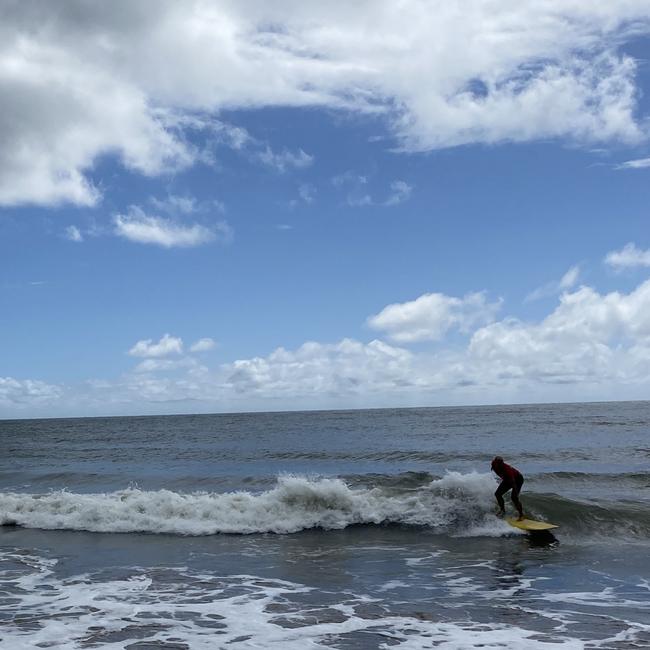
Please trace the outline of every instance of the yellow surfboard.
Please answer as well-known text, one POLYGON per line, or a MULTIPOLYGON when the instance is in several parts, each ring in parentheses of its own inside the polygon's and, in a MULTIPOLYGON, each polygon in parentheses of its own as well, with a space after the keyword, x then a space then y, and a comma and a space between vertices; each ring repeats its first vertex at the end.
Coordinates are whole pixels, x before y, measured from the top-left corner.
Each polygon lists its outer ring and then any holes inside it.
POLYGON ((518 520, 517 518, 510 517, 506 517, 505 521, 514 527, 526 531, 545 531, 558 528, 558 526, 550 523, 527 519, 518 520))

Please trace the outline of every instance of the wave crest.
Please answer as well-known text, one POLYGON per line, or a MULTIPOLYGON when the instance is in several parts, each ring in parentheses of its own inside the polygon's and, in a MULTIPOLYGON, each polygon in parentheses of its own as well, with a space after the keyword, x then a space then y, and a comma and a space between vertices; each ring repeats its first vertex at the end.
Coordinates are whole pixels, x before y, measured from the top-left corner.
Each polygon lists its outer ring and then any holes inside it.
POLYGON ((340 478, 313 478, 295 475, 279 476, 275 488, 258 494, 245 491, 222 493, 198 492, 187 494, 166 490, 146 491, 135 488, 100 494, 78 494, 63 490, 41 495, 14 493, 0 493, 0 518, 5 525, 11 524, 33 528, 82 530, 98 532, 140 532, 203 535, 222 533, 250 534, 270 532, 284 534, 312 528, 341 529, 351 525, 388 523, 425 526, 440 532, 461 532, 476 526, 484 527, 488 516, 493 510, 494 481, 489 474, 449 472, 442 478, 415 489, 351 488, 340 478))

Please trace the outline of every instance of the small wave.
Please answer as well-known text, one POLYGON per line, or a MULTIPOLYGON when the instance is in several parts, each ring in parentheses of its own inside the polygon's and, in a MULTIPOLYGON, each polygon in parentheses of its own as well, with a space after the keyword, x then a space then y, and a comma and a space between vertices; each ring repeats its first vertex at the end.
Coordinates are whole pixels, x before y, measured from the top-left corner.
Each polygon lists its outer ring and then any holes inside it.
POLYGON ((572 472, 570 471, 559 471, 553 472, 535 474, 529 477, 535 480, 552 480, 554 479, 584 482, 597 482, 601 483, 604 481, 627 482, 637 482, 641 484, 650 485, 650 473, 646 472, 628 472, 606 473, 572 472))
POLYGON ((556 494, 526 493, 525 505, 564 529, 579 533, 601 537, 611 537, 620 539, 628 537, 639 538, 650 538, 650 513, 645 503, 615 501, 598 503, 573 500, 556 494))
POLYGON ((291 533, 311 528, 338 529, 361 524, 399 524, 428 527, 440 532, 460 533, 485 524, 493 509, 493 478, 488 474, 450 472, 443 477, 415 490, 404 491, 386 490, 379 487, 353 489, 340 478, 313 478, 291 475, 279 476, 275 488, 258 494, 242 491, 222 494, 202 492, 185 494, 168 490, 146 491, 135 488, 100 494, 81 494, 65 491, 55 491, 45 494, 0 493, 0 518, 3 523, 33 528, 83 530, 99 532, 140 532, 203 535, 222 533, 248 534, 255 533, 291 533))

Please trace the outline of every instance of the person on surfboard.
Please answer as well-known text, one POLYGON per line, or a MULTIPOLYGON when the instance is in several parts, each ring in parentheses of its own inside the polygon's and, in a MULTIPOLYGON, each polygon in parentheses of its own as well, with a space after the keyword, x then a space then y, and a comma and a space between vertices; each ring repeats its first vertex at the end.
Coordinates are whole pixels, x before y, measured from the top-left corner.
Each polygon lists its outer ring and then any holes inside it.
POLYGON ((491 469, 502 479, 495 493, 495 497, 500 509, 497 516, 505 516, 505 508, 503 495, 511 489, 511 500, 518 512, 520 521, 524 519, 522 504, 519 499, 519 495, 524 481, 523 475, 515 468, 504 462, 503 457, 497 456, 491 461, 491 469))

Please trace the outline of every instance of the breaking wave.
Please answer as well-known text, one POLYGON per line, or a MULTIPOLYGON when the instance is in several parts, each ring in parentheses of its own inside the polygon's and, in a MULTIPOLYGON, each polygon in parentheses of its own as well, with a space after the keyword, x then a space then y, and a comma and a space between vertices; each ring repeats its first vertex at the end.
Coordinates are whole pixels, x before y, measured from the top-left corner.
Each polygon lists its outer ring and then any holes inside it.
MULTIPOLYGON (((340 478, 318 478, 295 475, 281 475, 273 488, 263 492, 238 491, 225 493, 205 492, 186 493, 169 490, 146 491, 134 487, 109 493, 80 494, 63 490, 39 494, 12 492, 0 493, 0 524, 45 529, 78 530, 112 533, 133 533, 137 532, 191 535, 270 533, 287 534, 309 529, 337 530, 350 526, 390 524, 424 527, 435 533, 461 536, 500 535, 513 531, 508 525, 494 516, 494 480, 490 474, 449 472, 441 478, 423 481, 424 474, 406 474, 402 480, 372 481, 372 485, 352 485, 340 478)), ((560 525, 564 531, 605 535, 614 531, 636 537, 650 537, 650 516, 646 504, 613 502, 601 503, 574 500, 554 494, 525 492, 525 507, 531 515, 560 525)))
POLYGON ((292 475, 279 476, 275 488, 259 493, 244 491, 226 493, 193 492, 188 494, 168 490, 146 491, 135 488, 100 494, 79 494, 62 490, 44 494, 0 493, 0 519, 4 525, 17 525, 33 528, 82 530, 100 532, 140 532, 203 535, 222 533, 246 534, 271 532, 283 534, 316 528, 334 530, 362 524, 402 524, 428 527, 441 531, 460 531, 485 524, 493 509, 494 480, 487 474, 463 474, 452 472, 432 482, 427 485, 404 490, 375 487, 351 487, 340 478, 314 478, 292 475))

